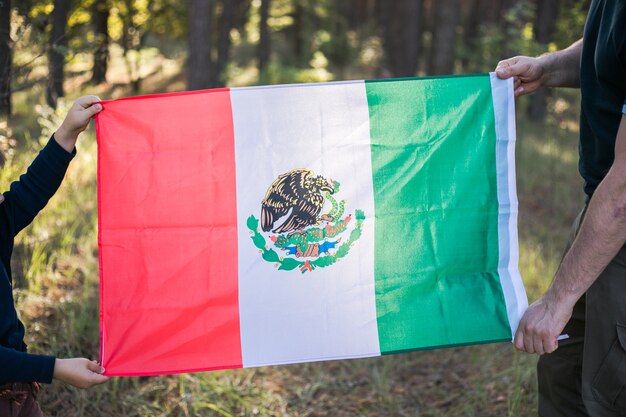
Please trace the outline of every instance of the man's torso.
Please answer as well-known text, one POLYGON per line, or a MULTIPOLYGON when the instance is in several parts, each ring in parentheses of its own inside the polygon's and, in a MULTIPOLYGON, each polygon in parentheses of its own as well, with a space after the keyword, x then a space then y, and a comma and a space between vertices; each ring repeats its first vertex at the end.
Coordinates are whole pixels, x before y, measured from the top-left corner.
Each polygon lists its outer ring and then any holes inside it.
POLYGON ((614 159, 615 141, 626 96, 626 1, 618 0, 594 0, 591 5, 585 28, 581 61, 581 90, 582 94, 580 136, 580 157, 579 170, 585 182, 585 192, 591 196, 610 168, 614 159))

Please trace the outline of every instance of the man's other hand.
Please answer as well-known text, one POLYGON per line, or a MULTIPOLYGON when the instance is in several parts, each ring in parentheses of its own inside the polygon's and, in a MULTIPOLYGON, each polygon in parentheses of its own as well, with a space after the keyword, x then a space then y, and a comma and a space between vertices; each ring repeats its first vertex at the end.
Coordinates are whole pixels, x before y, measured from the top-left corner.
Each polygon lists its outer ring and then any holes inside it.
POLYGON ((550 300, 548 294, 529 306, 521 320, 515 335, 514 344, 517 349, 523 351, 530 353, 536 353, 540 355, 554 352, 558 347, 557 339, 563 330, 572 314, 572 308, 562 307, 556 302, 550 300))

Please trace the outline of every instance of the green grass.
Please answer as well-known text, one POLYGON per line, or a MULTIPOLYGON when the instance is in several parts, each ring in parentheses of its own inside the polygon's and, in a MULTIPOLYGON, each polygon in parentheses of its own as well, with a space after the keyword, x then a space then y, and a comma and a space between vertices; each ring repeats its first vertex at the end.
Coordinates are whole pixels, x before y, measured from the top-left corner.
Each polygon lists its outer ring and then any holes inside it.
MULTIPOLYGON (((47 415, 150 416, 334 416, 532 416, 536 407, 535 357, 515 352, 509 343, 398 354, 374 359, 329 362, 147 378, 115 378, 106 384, 87 391, 81 391, 57 382, 43 389, 40 400, 47 415)), ((21 317, 27 326, 27 341, 32 352, 44 352, 62 357, 79 356, 97 358, 99 349, 96 178, 96 150, 94 133, 91 129, 79 140, 77 157, 71 165, 63 185, 47 207, 17 239, 13 262, 17 301, 21 317)), ((547 124, 533 125, 521 117, 518 123, 517 163, 519 201, 520 268, 531 302, 546 289, 557 266, 573 219, 582 204, 581 184, 577 174, 577 156, 575 96, 569 92, 560 92, 547 124)), ((44 107, 35 107, 42 97, 35 92, 17 94, 15 102, 19 116, 13 119, 9 136, 17 139, 16 152, 0 173, 4 189, 21 174, 62 118, 63 108, 54 113, 44 107)), ((156 75, 143 83, 144 92, 184 89, 180 73, 170 70, 165 76, 156 75)), ((109 85, 75 92, 95 93, 105 98, 127 95, 131 91, 121 85, 109 85)), ((249 71, 237 70, 243 84, 249 79, 249 71)), ((287 77, 306 77, 310 74, 291 75, 287 77)))

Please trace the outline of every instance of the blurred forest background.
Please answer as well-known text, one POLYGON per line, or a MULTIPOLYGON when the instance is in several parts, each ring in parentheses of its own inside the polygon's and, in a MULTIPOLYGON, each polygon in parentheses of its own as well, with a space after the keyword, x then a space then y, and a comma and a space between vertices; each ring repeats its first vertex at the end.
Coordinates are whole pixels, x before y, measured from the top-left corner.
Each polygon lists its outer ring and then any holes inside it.
MULTIPOLYGON (((105 0, 0 0, 0 184, 3 190, 20 175, 60 122, 75 97, 93 93, 104 99, 143 94, 230 86, 486 72, 493 70, 500 59, 520 54, 536 55, 566 47, 580 38, 590 0, 105 0)), ((145 378, 117 378, 90 391, 80 391, 57 382, 45 388, 40 397, 43 409, 49 416, 292 416, 532 416, 536 407, 535 357, 516 353, 509 343, 402 354, 380 358, 145 378)), ((79 151, 59 192, 32 225, 18 236, 13 258, 14 289, 20 315, 27 326, 27 342, 32 352, 96 358, 98 354, 98 281, 95 135, 91 129, 78 142, 79 151)), ((570 224, 582 202, 581 184, 577 175, 578 91, 574 90, 541 91, 517 101, 520 267, 531 302, 546 289, 560 258, 570 224)))

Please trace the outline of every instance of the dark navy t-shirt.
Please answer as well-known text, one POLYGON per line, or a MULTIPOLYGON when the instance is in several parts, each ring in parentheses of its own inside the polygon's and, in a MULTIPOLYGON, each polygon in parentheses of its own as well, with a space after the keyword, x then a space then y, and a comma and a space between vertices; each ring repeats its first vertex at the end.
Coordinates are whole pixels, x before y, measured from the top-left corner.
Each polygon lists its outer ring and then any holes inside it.
POLYGON ((591 196, 610 168, 614 160, 615 141, 622 114, 626 112, 626 0, 592 0, 584 32, 580 73, 582 97, 580 131, 580 150, 579 170, 585 182, 584 190, 587 195, 591 196))

